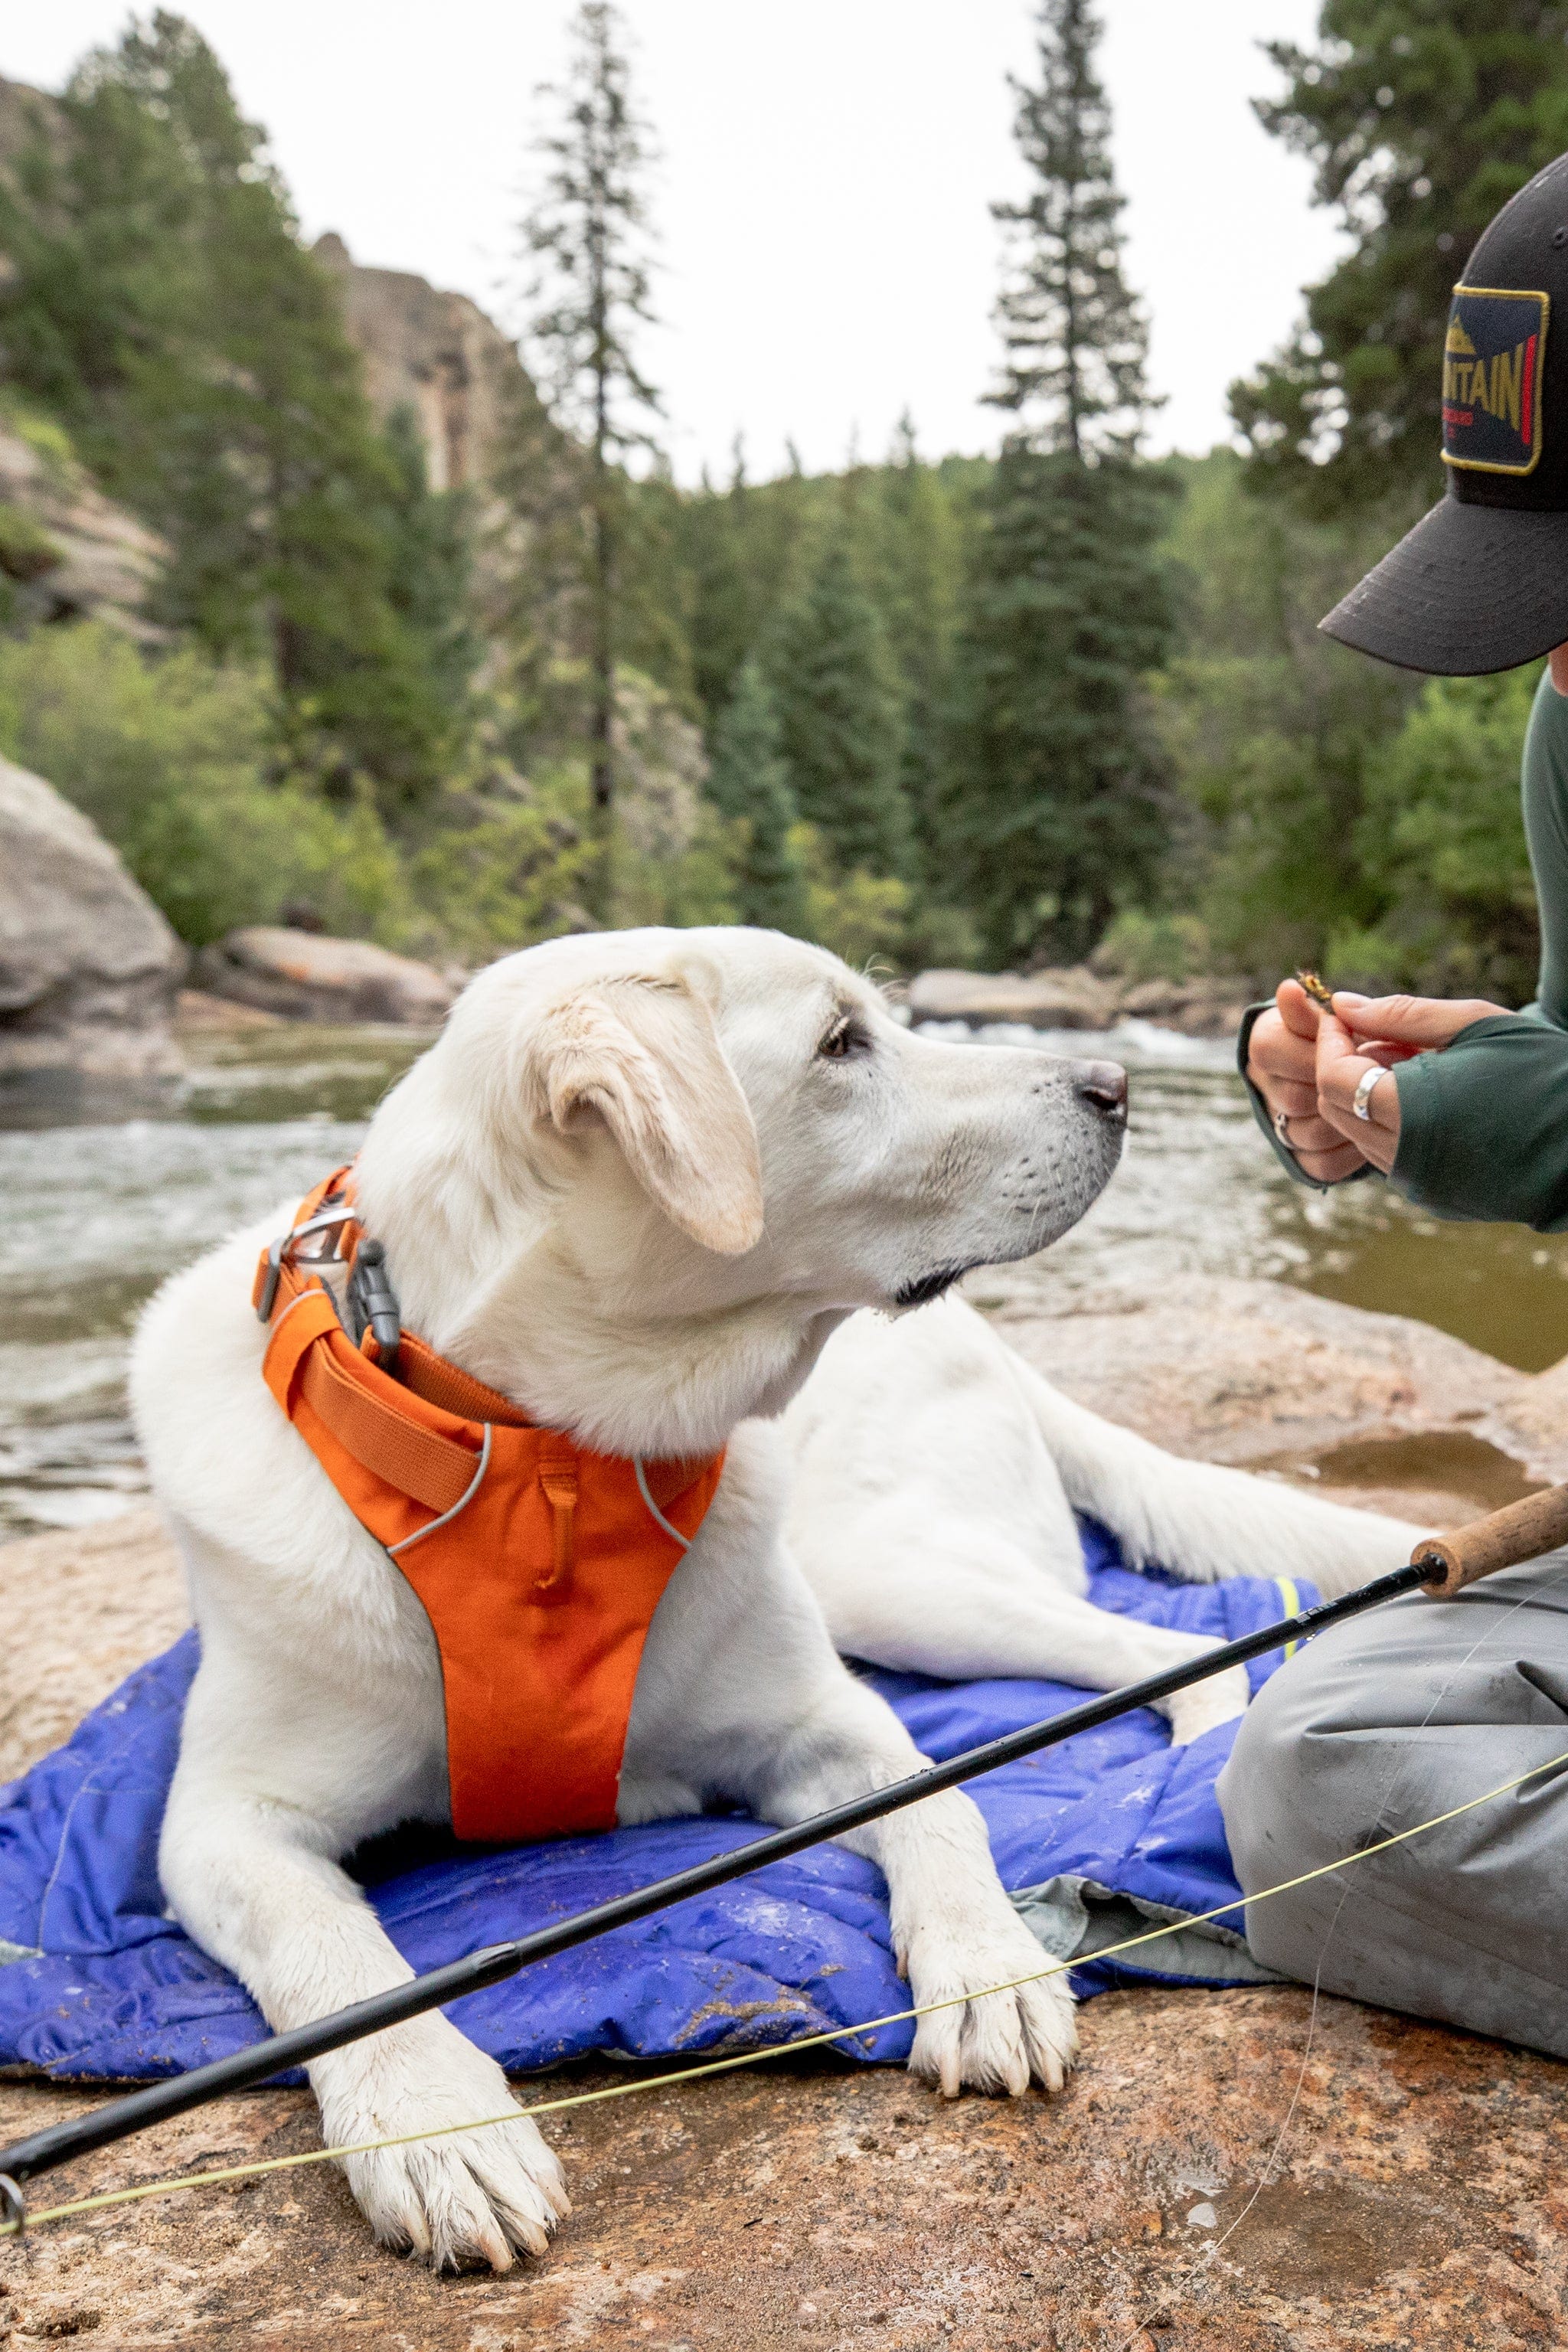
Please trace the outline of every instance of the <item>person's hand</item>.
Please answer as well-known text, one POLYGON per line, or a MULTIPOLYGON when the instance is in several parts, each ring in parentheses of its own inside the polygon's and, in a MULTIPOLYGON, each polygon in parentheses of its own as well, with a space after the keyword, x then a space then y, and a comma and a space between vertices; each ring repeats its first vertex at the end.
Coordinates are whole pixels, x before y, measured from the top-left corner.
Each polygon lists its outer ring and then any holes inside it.
POLYGON ((1330 1129, 1355 1147, 1359 1157, 1386 1175, 1394 1164, 1400 1134, 1400 1110, 1396 1083, 1388 1069, 1384 1053, 1352 1036, 1338 1012, 1321 1013, 1316 1042, 1316 1100, 1321 1118, 1330 1129), (1357 1115, 1356 1101, 1363 1103, 1364 1115, 1357 1115))
POLYGON ((1349 992, 1335 992, 1333 1012, 1321 1014, 1316 1041, 1316 1104, 1320 1118, 1385 1175, 1392 1168, 1399 1148, 1400 1113, 1397 1086, 1390 1072, 1394 1064, 1447 1045, 1473 1022, 1508 1010, 1484 1000, 1439 1000, 1404 996, 1368 1000, 1349 992), (1353 1108, 1359 1093, 1366 1117, 1359 1117, 1353 1108))
POLYGON ((1275 1010, 1261 1014, 1252 1028, 1247 1073, 1263 1097, 1282 1141, 1311 1181, 1338 1183, 1368 1161, 1359 1135, 1348 1138, 1320 1111, 1317 1074, 1320 1009, 1295 980, 1285 980, 1276 992, 1275 1010))

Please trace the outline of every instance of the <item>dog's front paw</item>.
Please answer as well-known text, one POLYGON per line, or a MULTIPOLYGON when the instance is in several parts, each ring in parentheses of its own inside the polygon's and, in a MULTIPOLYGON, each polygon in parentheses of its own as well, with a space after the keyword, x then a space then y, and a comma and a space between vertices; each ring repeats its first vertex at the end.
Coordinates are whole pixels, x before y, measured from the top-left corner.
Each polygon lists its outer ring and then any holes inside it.
POLYGON ((1077 2052, 1075 2006, 1066 1975, 1042 1976, 1051 1960, 1024 1923, 1009 1911, 978 1925, 933 1925, 912 1937, 906 1958, 914 2006, 947 2002, 920 2019, 909 2069, 935 2082, 946 2096, 956 2096, 963 2087, 1021 2095, 1034 2078, 1053 2092, 1060 2089, 1077 2052), (1014 1989, 980 1997, 984 1987, 1005 1983, 1014 1989))
POLYGON ((1172 1726, 1172 1746, 1190 1744, 1211 1728, 1242 1716, 1249 1703, 1250 1686, 1247 1667, 1234 1665, 1185 1690, 1175 1693, 1163 1704, 1172 1726))
POLYGON ((402 2252, 411 2251, 438 2271, 487 2263, 497 2273, 510 2269, 515 2252, 542 2253, 557 2221, 571 2210, 560 2163, 533 2124, 517 2111, 502 2070, 439 2015, 429 2015, 319 2061, 312 2069, 327 2144, 342 2146, 431 2132, 487 2116, 515 2116, 501 2124, 348 2157, 342 2160, 351 2187, 379 2242, 402 2252))

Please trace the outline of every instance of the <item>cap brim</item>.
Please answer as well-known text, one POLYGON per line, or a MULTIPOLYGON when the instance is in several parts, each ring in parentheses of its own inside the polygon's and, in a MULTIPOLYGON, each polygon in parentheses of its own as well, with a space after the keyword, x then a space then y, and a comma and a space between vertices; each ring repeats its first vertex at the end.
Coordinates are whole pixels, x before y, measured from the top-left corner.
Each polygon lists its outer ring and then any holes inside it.
POLYGON ((1339 641, 1393 665, 1434 675, 1469 676, 1505 671, 1539 657, 1568 638, 1568 512, 1543 512, 1468 504, 1448 495, 1320 623, 1321 630, 1339 641))

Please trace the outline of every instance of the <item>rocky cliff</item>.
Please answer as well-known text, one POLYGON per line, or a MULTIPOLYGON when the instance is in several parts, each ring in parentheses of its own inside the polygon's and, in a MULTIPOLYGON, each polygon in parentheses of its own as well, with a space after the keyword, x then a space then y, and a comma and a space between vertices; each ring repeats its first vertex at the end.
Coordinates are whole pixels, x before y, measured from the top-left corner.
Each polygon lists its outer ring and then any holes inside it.
POLYGON ((30 617, 51 621, 89 616, 111 623, 144 641, 156 641, 165 634, 147 617, 146 601, 168 550, 161 538, 99 489, 85 467, 73 457, 66 437, 44 419, 0 411, 0 568, 13 605, 30 617))
POLYGON ((483 484, 489 477, 510 393, 528 385, 515 349, 493 321, 466 296, 437 289, 417 275, 354 263, 341 235, 327 233, 311 250, 338 284, 348 333, 363 357, 367 394, 384 419, 401 407, 411 410, 421 429, 431 485, 437 490, 483 484))
MULTIPOLYGON (((24 616, 52 620, 86 616, 102 618, 149 640, 161 635, 144 614, 146 595, 168 551, 161 538, 100 490, 58 426, 9 400, 0 407, 0 608, 20 609, 24 616)), ((37 142, 58 145, 66 136, 63 116, 49 95, 0 77, 0 173, 9 173, 37 142)), ((8 266, 0 254, 0 275, 8 266)))
MULTIPOLYGON (((420 426, 432 487, 438 489, 482 484, 490 473, 509 390, 529 384, 514 348, 499 327, 468 297, 438 289, 415 274, 354 263, 341 235, 329 231, 313 247, 314 256, 338 285, 348 334, 363 356, 367 393, 383 419, 400 407, 411 409, 420 426)), ((32 144, 59 142, 67 136, 63 115, 51 94, 0 77, 0 173, 14 167, 32 144)))

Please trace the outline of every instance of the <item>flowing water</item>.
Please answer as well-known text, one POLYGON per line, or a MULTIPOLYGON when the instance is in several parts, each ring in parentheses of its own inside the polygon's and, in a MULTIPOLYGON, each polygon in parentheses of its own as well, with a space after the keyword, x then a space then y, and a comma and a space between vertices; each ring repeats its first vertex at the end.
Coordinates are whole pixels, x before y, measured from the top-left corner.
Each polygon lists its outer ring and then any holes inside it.
MULTIPOLYGON (((121 1510, 144 1486, 121 1393, 125 1356, 135 1312, 161 1280, 231 1229, 302 1194, 321 1174, 352 1156, 377 1098, 426 1041, 403 1031, 289 1028, 201 1045, 183 1096, 162 1115, 100 1125, 30 1126, 0 1136, 0 1536, 86 1522, 121 1510)), ((1263 1276, 1352 1304, 1418 1316, 1529 1371, 1568 1354, 1568 1235, 1543 1239, 1518 1228, 1444 1225, 1414 1212, 1375 1181, 1318 1197, 1289 1182, 1256 1131, 1226 1045, 1190 1041, 1135 1023, 1105 1037, 994 1029, 990 1039, 1122 1059, 1133 1074, 1129 1143, 1118 1177, 1077 1229, 1033 1264, 1058 1303, 1092 1300, 1110 1285, 1158 1286, 1176 1274, 1263 1276)))

